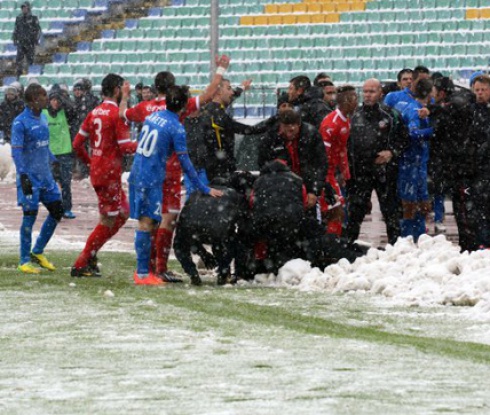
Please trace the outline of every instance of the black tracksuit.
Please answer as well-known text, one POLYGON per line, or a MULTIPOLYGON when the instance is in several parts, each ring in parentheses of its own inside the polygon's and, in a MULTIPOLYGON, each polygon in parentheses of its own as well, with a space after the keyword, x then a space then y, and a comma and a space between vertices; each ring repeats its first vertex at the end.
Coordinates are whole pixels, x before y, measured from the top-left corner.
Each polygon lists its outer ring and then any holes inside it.
POLYGON ((376 104, 372 106, 363 106, 355 112, 351 119, 351 129, 348 144, 348 154, 351 177, 347 183, 348 205, 348 212, 347 237, 352 242, 359 237, 360 229, 370 202, 372 191, 376 191, 380 206, 387 228, 388 242, 394 244, 400 233, 400 202, 397 195, 398 158, 408 144, 409 137, 400 115, 397 111, 381 104, 376 104), (374 163, 378 153, 385 150, 392 151, 393 157, 389 163, 379 165, 374 163))
MULTIPOLYGON (((327 158, 323 141, 317 129, 311 125, 303 122, 301 125, 300 135, 298 143, 298 155, 300 167, 300 175, 308 192, 319 196, 323 190, 328 166, 327 158)), ((290 168, 292 168, 292 161, 284 139, 278 133, 278 129, 268 131, 270 132, 263 138, 259 147, 258 164, 261 169, 266 163, 278 158, 285 160, 290 168)))

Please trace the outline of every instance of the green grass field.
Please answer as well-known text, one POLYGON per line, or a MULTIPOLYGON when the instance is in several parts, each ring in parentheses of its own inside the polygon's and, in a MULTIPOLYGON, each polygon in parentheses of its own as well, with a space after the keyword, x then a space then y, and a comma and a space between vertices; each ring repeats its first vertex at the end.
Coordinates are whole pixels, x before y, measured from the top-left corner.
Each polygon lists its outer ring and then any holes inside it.
POLYGON ((490 340, 488 323, 469 320, 464 308, 448 307, 419 308, 394 306, 375 297, 357 294, 306 293, 295 290, 247 285, 235 287, 215 287, 213 279, 206 279, 203 287, 195 288, 187 284, 176 284, 163 287, 135 287, 132 282, 135 263, 134 255, 126 253, 101 253, 103 279, 74 279, 69 276, 69 267, 76 256, 75 252, 47 251, 48 256, 59 267, 56 272, 33 276, 20 275, 16 270, 17 255, 0 254, 0 309, 2 322, 0 336, 0 414, 11 414, 349 414, 487 414, 490 410, 490 340))

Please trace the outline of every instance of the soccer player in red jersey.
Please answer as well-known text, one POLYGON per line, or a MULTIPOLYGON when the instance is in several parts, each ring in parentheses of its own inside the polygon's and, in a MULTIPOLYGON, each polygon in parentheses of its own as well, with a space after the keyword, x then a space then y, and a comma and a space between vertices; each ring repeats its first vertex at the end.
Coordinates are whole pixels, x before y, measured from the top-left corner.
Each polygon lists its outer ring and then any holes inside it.
POLYGON ((131 141, 129 127, 119 116, 118 102, 121 96, 124 80, 120 75, 110 74, 103 79, 101 86, 104 99, 102 103, 88 114, 75 138, 73 146, 79 158, 90 167, 90 179, 98 198, 100 221, 88 238, 84 249, 79 256, 71 270, 71 276, 76 277, 90 277, 101 276, 97 266, 96 254, 101 248, 125 223, 129 215, 129 205, 121 181, 123 155, 135 153, 137 143, 131 141), (85 147, 85 143, 88 138, 91 151, 90 157, 85 147))
MULTIPOLYGON (((167 270, 167 263, 172 244, 173 234, 181 204, 181 191, 182 169, 175 153, 168 160, 165 180, 163 186, 162 220, 158 229, 152 239, 153 256, 152 265, 155 269, 155 273, 165 282, 182 282, 182 280, 174 277, 167 270)), ((158 95, 154 100, 141 102, 134 107, 128 109, 128 102, 130 94, 130 87, 128 82, 123 87, 122 99, 119 108, 119 116, 127 121, 140 123, 144 122, 146 117, 155 112, 165 110, 166 106, 165 96, 168 88, 175 85, 175 76, 170 72, 159 72, 155 78, 155 85, 158 95)), ((230 58, 223 54, 217 61, 217 69, 212 81, 203 94, 189 99, 185 110, 180 116, 181 123, 188 115, 193 113, 212 100, 229 65, 230 58)))
POLYGON ((337 98, 338 108, 334 111, 324 118, 320 127, 320 132, 324 141, 328 159, 328 169, 326 181, 330 184, 337 194, 336 198, 337 202, 332 206, 328 205, 323 196, 320 200, 322 215, 327 224, 327 233, 341 235, 344 216, 343 206, 345 203, 341 195, 340 186, 345 184, 344 182, 350 178, 350 174, 347 157, 347 141, 349 137, 350 129, 350 117, 356 109, 358 104, 357 94, 354 87, 348 85, 337 88, 337 98), (340 171, 341 185, 337 180, 336 175, 340 171))

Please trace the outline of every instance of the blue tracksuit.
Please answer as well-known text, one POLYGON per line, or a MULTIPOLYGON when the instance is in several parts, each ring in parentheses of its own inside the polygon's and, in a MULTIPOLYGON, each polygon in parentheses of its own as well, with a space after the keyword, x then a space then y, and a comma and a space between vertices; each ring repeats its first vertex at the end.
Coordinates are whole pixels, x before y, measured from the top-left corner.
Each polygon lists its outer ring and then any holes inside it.
POLYGON ((37 210, 39 202, 50 203, 57 200, 61 200, 61 195, 57 185, 52 175, 50 165, 53 160, 56 160, 49 149, 49 129, 46 116, 41 113, 39 117, 35 115, 27 106, 24 111, 14 119, 11 138, 12 154, 16 167, 17 175, 18 204, 23 206, 24 210, 37 210), (26 198, 22 191, 20 184, 20 174, 27 174, 32 183, 33 189, 33 194, 31 198, 26 198))
POLYGON ((414 99, 413 95, 409 87, 402 90, 391 92, 387 94, 384 100, 384 104, 392 108, 397 109, 401 114, 404 108, 408 103, 413 101, 414 99))
MULTIPOLYGON (((61 201, 61 194, 51 172, 50 162, 56 160, 49 149, 49 129, 46 116, 42 113, 37 117, 27 106, 24 111, 14 119, 11 138, 12 154, 17 172, 17 189, 18 205, 22 206, 24 214, 20 230, 20 264, 24 264, 30 260, 32 237, 32 229, 36 219, 40 201, 48 207, 54 202, 61 201), (32 184, 32 195, 25 195, 22 189, 20 178, 22 174, 27 174, 32 184)), ((45 220, 32 252, 36 254, 42 254, 46 246, 53 234, 57 225, 57 220, 50 214, 45 220)))
MULTIPOLYGON (((429 155, 429 144, 428 140, 432 137, 434 131, 428 118, 421 119, 417 111, 423 107, 418 101, 414 100, 405 106, 402 115, 404 121, 409 131, 410 141, 410 145, 401 156, 399 162, 398 185, 398 191, 400 199, 407 202, 427 202, 429 198, 427 184, 427 166, 429 155)), ((401 223, 401 235, 406 236, 413 235, 415 242, 421 234, 425 233, 426 228, 424 215, 418 212, 414 219, 404 219, 401 223)))

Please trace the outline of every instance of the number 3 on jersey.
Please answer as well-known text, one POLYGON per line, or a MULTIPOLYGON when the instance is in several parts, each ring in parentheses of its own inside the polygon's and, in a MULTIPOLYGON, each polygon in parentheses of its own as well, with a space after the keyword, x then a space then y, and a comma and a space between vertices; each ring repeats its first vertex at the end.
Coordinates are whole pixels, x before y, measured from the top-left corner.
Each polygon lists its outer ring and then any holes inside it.
POLYGON ((145 125, 142 130, 141 134, 141 138, 138 144, 137 150, 136 152, 146 157, 150 157, 154 151, 157 141, 158 136, 158 132, 156 129, 150 130, 148 125, 145 125))

